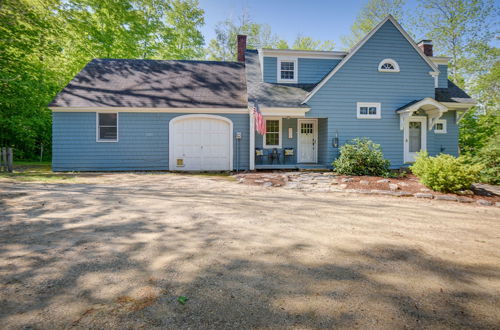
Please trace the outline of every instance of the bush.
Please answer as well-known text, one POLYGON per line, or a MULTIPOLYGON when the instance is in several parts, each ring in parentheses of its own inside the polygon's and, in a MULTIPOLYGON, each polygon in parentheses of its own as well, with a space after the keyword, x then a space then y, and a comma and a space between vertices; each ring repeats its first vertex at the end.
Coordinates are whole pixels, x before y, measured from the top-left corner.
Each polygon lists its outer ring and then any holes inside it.
POLYGON ((419 153, 415 163, 410 168, 415 175, 420 178, 420 181, 426 186, 436 191, 445 192, 456 192, 462 190, 469 189, 472 183, 477 182, 479 178, 479 173, 482 167, 481 165, 471 165, 466 163, 463 158, 456 158, 450 155, 444 154, 435 157, 431 157, 425 152, 419 153))
POLYGON ((483 147, 477 152, 476 156, 472 158, 473 163, 482 164, 482 169, 480 173, 480 178, 481 182, 483 182, 497 185, 500 184, 500 133, 497 133, 489 139, 483 147))
POLYGON ((380 145, 374 143, 370 140, 365 138, 361 139, 357 138, 350 143, 346 144, 340 148, 340 156, 332 164, 337 173, 345 175, 361 175, 384 176, 388 175, 389 171, 388 168, 390 163, 389 160, 384 159, 380 145))

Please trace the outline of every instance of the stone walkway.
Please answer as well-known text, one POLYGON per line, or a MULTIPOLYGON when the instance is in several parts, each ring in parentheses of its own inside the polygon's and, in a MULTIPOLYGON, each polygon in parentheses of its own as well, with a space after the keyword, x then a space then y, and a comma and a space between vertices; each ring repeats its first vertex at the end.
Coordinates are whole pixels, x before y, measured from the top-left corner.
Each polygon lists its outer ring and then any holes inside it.
POLYGON ((285 189, 293 189, 308 192, 342 192, 377 195, 387 195, 399 197, 412 197, 424 199, 432 199, 465 203, 476 203, 480 205, 487 206, 495 205, 500 207, 500 199, 493 194, 487 197, 479 196, 475 196, 472 191, 465 191, 462 195, 450 194, 444 194, 432 191, 422 185, 415 179, 394 179, 367 177, 348 177, 338 176, 331 172, 281 172, 267 173, 257 172, 236 175, 240 183, 244 183, 261 185, 265 187, 281 187, 285 189))

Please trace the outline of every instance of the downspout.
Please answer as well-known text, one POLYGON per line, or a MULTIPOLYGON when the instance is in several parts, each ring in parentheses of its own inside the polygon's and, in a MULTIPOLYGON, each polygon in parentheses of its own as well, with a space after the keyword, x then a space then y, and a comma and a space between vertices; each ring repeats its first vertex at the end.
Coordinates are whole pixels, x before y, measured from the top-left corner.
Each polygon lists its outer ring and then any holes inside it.
POLYGON ((249 140, 250 138, 249 144, 250 148, 249 153, 249 169, 251 170, 255 170, 255 133, 254 114, 252 109, 249 109, 249 140))

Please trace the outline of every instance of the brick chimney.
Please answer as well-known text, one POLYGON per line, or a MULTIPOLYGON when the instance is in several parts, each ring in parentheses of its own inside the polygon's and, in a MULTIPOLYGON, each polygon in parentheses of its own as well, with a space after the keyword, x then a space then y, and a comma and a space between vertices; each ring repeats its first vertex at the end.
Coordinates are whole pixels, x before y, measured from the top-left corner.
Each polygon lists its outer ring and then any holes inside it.
POLYGON ((421 40, 418 44, 418 46, 423 52, 426 56, 433 56, 433 45, 431 40, 421 40))
POLYGON ((247 36, 245 35, 238 35, 237 38, 237 60, 240 62, 245 62, 245 58, 246 44, 247 36))

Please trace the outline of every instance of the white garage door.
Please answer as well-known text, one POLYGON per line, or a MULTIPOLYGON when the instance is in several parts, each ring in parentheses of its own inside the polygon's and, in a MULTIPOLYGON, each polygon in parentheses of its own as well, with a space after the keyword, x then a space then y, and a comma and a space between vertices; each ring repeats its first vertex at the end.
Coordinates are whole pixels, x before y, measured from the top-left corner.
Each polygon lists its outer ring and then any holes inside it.
POLYGON ((188 171, 209 171, 232 170, 232 126, 231 121, 223 117, 218 116, 206 115, 201 116, 195 115, 187 115, 173 119, 170 124, 169 129, 170 163, 169 167, 171 170, 188 171))

